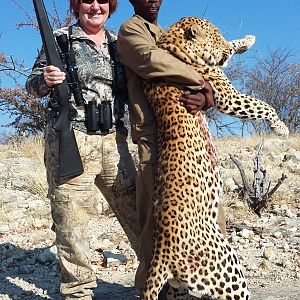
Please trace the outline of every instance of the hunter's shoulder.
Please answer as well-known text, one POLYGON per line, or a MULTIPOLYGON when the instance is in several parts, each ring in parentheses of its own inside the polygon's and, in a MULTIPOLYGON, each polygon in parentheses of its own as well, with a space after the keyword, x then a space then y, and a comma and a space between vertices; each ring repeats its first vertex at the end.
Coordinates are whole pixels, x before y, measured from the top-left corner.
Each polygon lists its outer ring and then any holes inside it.
POLYGON ((65 34, 69 36, 69 34, 70 32, 72 36, 78 37, 85 36, 85 35, 78 22, 77 23, 62 27, 54 30, 53 32, 54 36, 56 36, 60 35, 65 34))
POLYGON ((53 33, 55 36, 60 36, 58 35, 67 34, 68 36, 68 32, 69 26, 65 26, 67 27, 62 27, 54 30, 53 33))
POLYGON ((120 27, 120 30, 129 30, 138 27, 144 26, 145 20, 141 17, 137 15, 134 15, 134 16, 122 23, 120 27))

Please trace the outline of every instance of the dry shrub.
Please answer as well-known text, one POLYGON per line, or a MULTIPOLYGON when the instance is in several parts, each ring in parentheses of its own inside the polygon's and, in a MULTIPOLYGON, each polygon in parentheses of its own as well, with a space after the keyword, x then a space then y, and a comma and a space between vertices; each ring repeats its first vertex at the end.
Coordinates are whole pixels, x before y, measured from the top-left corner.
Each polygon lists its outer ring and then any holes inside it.
POLYGON ((46 172, 44 164, 44 140, 40 138, 37 138, 30 142, 24 143, 21 145, 22 149, 21 148, 22 153, 25 157, 29 157, 36 158, 38 162, 38 167, 36 171, 37 172, 30 172, 29 175, 29 179, 31 183, 29 191, 33 194, 43 197, 47 197, 48 186, 46 176, 46 172))
POLYGON ((40 137, 29 139, 18 139, 11 141, 10 146, 11 150, 19 152, 20 157, 29 158, 36 160, 36 166, 35 170, 28 169, 29 192, 35 195, 45 198, 47 195, 48 186, 46 176, 46 170, 44 164, 44 140, 40 137))
POLYGON ((14 141, 11 145, 14 149, 20 151, 22 156, 28 158, 36 158, 42 163, 40 164, 44 164, 44 139, 41 137, 34 137, 36 138, 29 139, 25 139, 14 141))
MULTIPOLYGON (((271 181, 271 189, 275 186, 282 174, 286 174, 287 178, 273 195, 268 200, 266 210, 271 212, 273 205, 287 205, 295 209, 300 209, 298 180, 299 176, 297 165, 300 163, 296 159, 285 162, 285 157, 294 154, 300 150, 300 134, 292 134, 287 140, 271 134, 265 136, 261 136, 257 135, 245 138, 237 137, 219 138, 215 140, 219 161, 224 166, 221 170, 221 175, 224 182, 228 178, 232 178, 243 186, 240 174, 237 167, 230 164, 229 153, 238 159, 242 164, 247 177, 252 183, 253 177, 253 160, 258 150, 258 146, 264 139, 265 145, 262 151, 262 165, 265 169, 271 181), (295 168, 292 167, 295 163, 295 168)), ((229 218, 238 219, 239 217, 252 216, 253 213, 250 214, 247 206, 245 206, 238 194, 234 192, 230 192, 225 184, 223 191, 224 191, 225 208, 229 218)))

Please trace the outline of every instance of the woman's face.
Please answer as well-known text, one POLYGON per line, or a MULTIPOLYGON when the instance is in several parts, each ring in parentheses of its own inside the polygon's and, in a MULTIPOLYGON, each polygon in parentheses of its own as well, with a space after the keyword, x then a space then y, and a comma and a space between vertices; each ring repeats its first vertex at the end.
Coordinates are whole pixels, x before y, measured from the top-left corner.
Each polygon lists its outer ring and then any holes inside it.
POLYGON ((109 1, 107 0, 81 0, 81 3, 79 7, 79 18, 81 27, 85 30, 87 30, 93 32, 103 28, 104 24, 108 18, 109 16, 109 1))

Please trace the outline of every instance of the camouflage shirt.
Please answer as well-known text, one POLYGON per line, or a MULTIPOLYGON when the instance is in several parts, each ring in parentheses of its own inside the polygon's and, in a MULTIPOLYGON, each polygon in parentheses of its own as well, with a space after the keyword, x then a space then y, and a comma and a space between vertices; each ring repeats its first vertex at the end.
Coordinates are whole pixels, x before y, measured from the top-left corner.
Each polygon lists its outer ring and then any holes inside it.
MULTIPOLYGON (((72 31, 71 38, 76 60, 77 70, 78 75, 85 103, 95 99, 97 103, 107 100, 112 102, 114 120, 118 120, 122 118, 124 114, 124 103, 127 97, 127 91, 125 74, 122 66, 118 59, 116 49, 116 37, 113 33, 109 32, 116 59, 115 64, 116 75, 115 78, 115 95, 113 96, 112 86, 113 82, 113 70, 112 61, 109 53, 108 40, 106 40, 101 46, 97 46, 94 42, 87 37, 79 25, 79 23, 72 25, 72 31)), ((42 48, 36 60, 31 73, 28 78, 26 84, 26 88, 29 93, 37 97, 43 97, 48 95, 52 89, 46 86, 43 76, 43 68, 47 65, 46 58, 43 48, 42 48)), ((84 131, 86 130, 84 125, 85 115, 83 107, 76 107, 74 99, 70 98, 77 112, 76 116, 72 118, 73 122, 73 126, 77 129, 84 131)), ((69 35, 68 27, 56 30, 53 34, 56 36, 63 34, 69 35)))

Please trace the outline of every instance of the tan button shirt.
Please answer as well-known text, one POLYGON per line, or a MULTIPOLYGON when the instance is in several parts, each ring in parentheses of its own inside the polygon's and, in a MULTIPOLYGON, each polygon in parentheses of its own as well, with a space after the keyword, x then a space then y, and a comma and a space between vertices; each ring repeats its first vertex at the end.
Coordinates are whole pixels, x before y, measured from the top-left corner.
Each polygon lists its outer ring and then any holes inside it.
POLYGON ((199 81, 201 77, 196 71, 170 54, 166 51, 157 47, 156 43, 163 32, 162 26, 151 24, 141 17, 136 15, 121 25, 118 36, 117 43, 117 48, 119 59, 125 66, 129 98, 129 109, 133 141, 137 141, 140 137, 155 134, 156 130, 155 125, 155 118, 143 92, 142 83, 142 79, 150 79, 158 77, 163 77, 166 81, 184 86, 188 86, 195 89, 200 88, 199 81))

